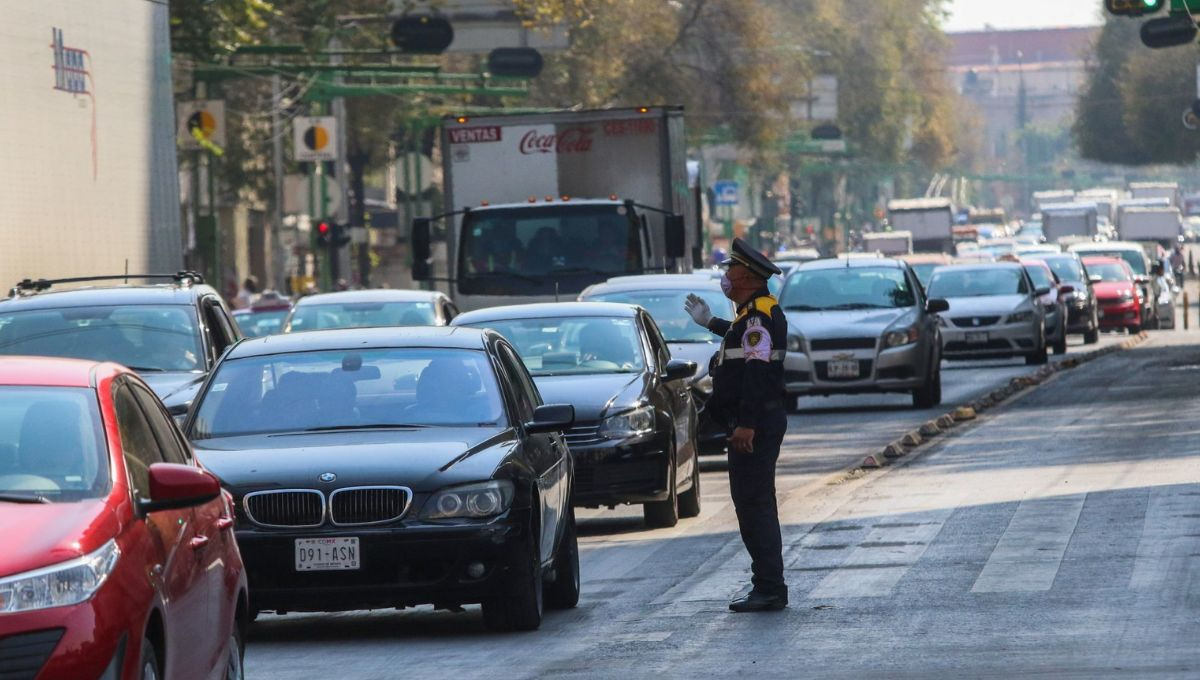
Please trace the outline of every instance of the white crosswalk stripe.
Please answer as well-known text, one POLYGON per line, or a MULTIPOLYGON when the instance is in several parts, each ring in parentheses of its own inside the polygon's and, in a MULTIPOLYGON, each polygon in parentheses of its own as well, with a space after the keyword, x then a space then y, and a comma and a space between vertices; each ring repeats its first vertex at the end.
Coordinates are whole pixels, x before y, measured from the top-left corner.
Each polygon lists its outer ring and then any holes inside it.
POLYGON ((977 593, 998 592, 1045 591, 1051 588, 1083 507, 1085 495, 1030 499, 1021 502, 972 588, 977 593))
POLYGON ((1169 587, 1171 583, 1186 575, 1189 567, 1195 563, 1195 555, 1200 552, 1200 498, 1194 490, 1183 492, 1176 488, 1158 487, 1151 492, 1144 519, 1143 530, 1138 546, 1129 585, 1132 589, 1155 589, 1169 587))

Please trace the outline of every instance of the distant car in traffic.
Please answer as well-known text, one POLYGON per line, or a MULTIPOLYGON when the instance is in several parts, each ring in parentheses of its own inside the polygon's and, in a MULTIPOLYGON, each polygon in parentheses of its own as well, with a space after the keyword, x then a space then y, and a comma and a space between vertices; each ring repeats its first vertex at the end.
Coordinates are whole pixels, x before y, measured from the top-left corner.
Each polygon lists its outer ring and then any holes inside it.
POLYGON ((1142 298, 1142 291, 1138 286, 1134 274, 1127 261, 1114 257, 1083 257, 1083 262, 1086 267, 1094 287, 1099 307, 1099 321, 1101 330, 1128 330, 1131 334, 1139 332, 1143 329, 1142 309, 1146 308, 1142 298))
POLYGON ((917 253, 909 255, 900 256, 899 259, 907 263, 911 268, 923 287, 927 286, 932 273, 937 267, 952 264, 955 259, 946 253, 917 253))
POLYGON ((938 314, 948 309, 945 300, 927 298, 914 272, 901 260, 881 258, 819 260, 802 265, 789 277, 780 301, 788 321, 789 334, 785 366, 785 383, 790 403, 798 396, 860 393, 909 392, 917 408, 929 408, 941 403, 941 347, 938 314))
POLYGON ((292 301, 276 292, 268 290, 263 292, 260 297, 247 308, 234 310, 232 315, 244 337, 259 337, 281 333, 283 329, 283 324, 292 307, 292 301))
POLYGON ((446 326, 458 313, 458 309, 445 294, 438 291, 379 289, 343 291, 306 296, 297 301, 284 323, 284 333, 332 329, 409 326, 446 326))
POLYGON ((1074 290, 1072 286, 1061 284, 1052 270, 1044 261, 1035 259, 1022 259, 1021 262, 1036 288, 1049 290, 1039 298, 1044 310, 1047 340, 1055 354, 1065 354, 1067 350, 1067 335, 1066 324, 1067 314, 1065 296, 1073 294, 1074 290))
POLYGON ((117 362, 138 372, 165 404, 174 418, 183 419, 202 381, 227 348, 241 339, 241 333, 220 295, 192 271, 171 275, 137 276, 104 276, 62 280, 25 280, 14 287, 9 297, 0 301, 0 355, 35 355, 117 362), (170 283, 100 286, 55 290, 58 285, 127 280, 166 279, 170 283))
POLYGON ((710 277, 687 274, 656 274, 641 276, 617 277, 585 289, 580 296, 581 301, 613 302, 639 305, 645 309, 655 321, 667 344, 673 358, 696 362, 697 372, 689 381, 697 411, 697 441, 700 455, 719 454, 725 451, 728 432, 725 424, 714 421, 705 407, 713 391, 710 364, 719 349, 721 339, 710 331, 696 324, 684 310, 684 301, 690 292, 701 296, 717 316, 731 320, 735 315, 734 305, 722 292, 718 281, 710 277))
POLYGON ((1140 293, 1139 298, 1142 306, 1139 312, 1140 328, 1157 328, 1158 322, 1156 301, 1161 293, 1158 283, 1150 275, 1151 260, 1141 243, 1122 241, 1080 243, 1070 246, 1070 250, 1086 260, 1090 257, 1114 257, 1125 261, 1129 267, 1140 293))
POLYGON ((572 507, 572 462, 561 434, 574 421, 570 406, 546 406, 510 344, 497 334, 462 328, 375 328, 297 333, 242 342, 224 358, 206 384, 186 427, 200 460, 234 497, 238 514, 237 536, 249 574, 251 611, 334 611, 433 604, 450 608, 482 602, 484 621, 491 629, 537 629, 545 606, 574 607, 579 595, 578 553, 572 507))
POLYGON ((680 517, 694 517, 700 513, 700 479, 696 440, 697 410, 687 383, 698 367, 695 362, 672 358, 667 342, 648 313, 635 305, 600 302, 575 302, 506 306, 468 312, 455 319, 452 325, 494 329, 513 343, 540 390, 550 401, 574 405, 577 421, 565 435, 575 462, 574 505, 589 507, 641 504, 647 526, 673 527, 680 517))
POLYGON ((1071 292, 1064 294, 1060 288, 1060 296, 1064 301, 1067 312, 1067 332, 1071 334, 1082 334, 1085 345, 1098 342, 1099 330, 1098 309, 1095 293, 1085 267, 1076 253, 1038 253, 1025 256, 1026 259, 1036 260, 1040 259, 1048 264, 1062 285, 1071 287, 1071 292))
POLYGON ((232 510, 216 479, 195 464, 189 445, 150 388, 132 372, 113 363, 30 357, 0 357, 0 566, 0 677, 62 679, 241 678, 247 619, 247 581, 234 537, 232 510))
POLYGON ((948 359, 1024 357, 1027 364, 1045 364, 1048 359, 1048 346, 1045 328, 1044 310, 1038 298, 1049 293, 1048 289, 1036 287, 1023 266, 1012 262, 999 262, 988 264, 956 265, 935 270, 927 294, 948 300, 952 312, 941 318, 944 357, 948 359))

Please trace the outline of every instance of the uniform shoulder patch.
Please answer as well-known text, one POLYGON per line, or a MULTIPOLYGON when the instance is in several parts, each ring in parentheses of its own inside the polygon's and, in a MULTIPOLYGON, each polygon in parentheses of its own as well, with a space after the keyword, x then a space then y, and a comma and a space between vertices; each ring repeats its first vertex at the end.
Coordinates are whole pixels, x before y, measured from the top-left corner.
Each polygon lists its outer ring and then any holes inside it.
POLYGON ((752 317, 748 322, 742 337, 742 345, 743 353, 745 361, 756 360, 769 362, 772 348, 771 335, 758 318, 752 317))

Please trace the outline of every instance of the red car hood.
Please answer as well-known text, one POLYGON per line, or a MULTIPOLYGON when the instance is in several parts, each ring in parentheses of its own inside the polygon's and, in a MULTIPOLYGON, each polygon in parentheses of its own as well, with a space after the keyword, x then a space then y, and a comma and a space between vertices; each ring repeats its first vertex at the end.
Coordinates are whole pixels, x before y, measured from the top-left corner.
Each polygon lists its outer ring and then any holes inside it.
POLYGON ((1093 287, 1097 298, 1118 298, 1124 295, 1130 295, 1134 294, 1133 284, 1129 282, 1096 282, 1093 287))
POLYGON ((73 503, 21 504, 0 501, 0 577, 16 574, 70 560, 97 549, 117 533, 118 521, 102 499, 92 499, 73 503))

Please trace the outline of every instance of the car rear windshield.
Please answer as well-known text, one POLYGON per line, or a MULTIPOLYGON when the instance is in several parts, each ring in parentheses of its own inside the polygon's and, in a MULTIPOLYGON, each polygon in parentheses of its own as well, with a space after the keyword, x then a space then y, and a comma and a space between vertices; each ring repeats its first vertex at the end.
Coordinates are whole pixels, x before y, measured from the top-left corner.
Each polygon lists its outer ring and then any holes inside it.
POLYGON ((432 303, 421 301, 408 302, 371 302, 305 305, 295 308, 289 324, 289 332, 330 329, 401 326, 429 326, 435 324, 435 311, 432 303))
POLYGON ((535 376, 574 374, 631 373, 644 371, 645 363, 638 329, 633 318, 596 317, 558 318, 560 317, 481 322, 473 326, 490 328, 502 334, 514 345, 531 374, 535 376))
POLYGON ((785 310, 801 311, 852 310, 859 309, 912 307, 916 304, 916 297, 903 270, 895 267, 847 267, 809 270, 800 269, 792 273, 788 278, 782 294, 781 303, 785 310))
POLYGON ((1025 279, 1017 268, 950 268, 940 269, 934 273, 928 288, 929 297, 942 298, 973 297, 1024 294, 1029 292, 1025 279))
POLYGON ((718 338, 709 330, 695 323, 686 311, 684 305, 688 295, 694 293, 706 301, 716 316, 731 318, 734 312, 732 304, 724 295, 716 291, 660 290, 662 291, 626 291, 602 293, 588 296, 587 300, 639 305, 647 310, 668 342, 688 343, 693 342, 715 342, 718 338))
POLYGON ((94 391, 85 388, 3 386, 0 390, 0 506, 6 496, 42 497, 52 502, 68 502, 105 496, 111 486, 106 445, 94 391))
POLYGON ((288 309, 275 311, 253 312, 241 314, 235 314, 234 319, 245 337, 260 337, 280 333, 284 321, 288 314, 288 309))
POLYGON ((1099 276, 1101 281, 1106 282, 1125 282, 1132 281, 1128 271, 1118 263, 1113 263, 1093 263, 1088 265, 1088 271, 1090 276, 1099 276))
POLYGON ((1060 281, 1082 281, 1085 277, 1078 261, 1072 257, 1053 257, 1044 260, 1050 267, 1060 281))
POLYGON ((412 426, 443 426, 466 427, 502 426, 506 422, 501 393, 487 355, 481 351, 428 348, 314 351, 232 359, 222 363, 200 399, 189 434, 194 440, 254 434, 412 426))
POLYGON ((139 371, 203 371, 203 357, 194 309, 191 305, 126 305, 43 309, 0 313, 0 354, 64 357, 100 361, 114 361, 139 371))

